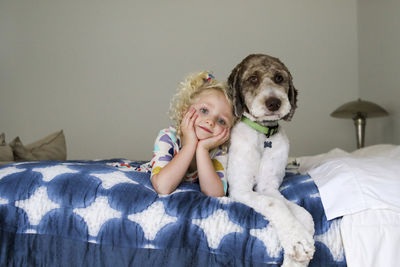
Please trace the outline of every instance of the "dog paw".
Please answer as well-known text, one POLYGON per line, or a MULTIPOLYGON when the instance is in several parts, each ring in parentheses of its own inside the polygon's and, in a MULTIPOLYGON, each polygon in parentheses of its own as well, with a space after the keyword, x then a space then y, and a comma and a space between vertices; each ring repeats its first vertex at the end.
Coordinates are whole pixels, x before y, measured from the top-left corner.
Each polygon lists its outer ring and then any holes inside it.
POLYGON ((309 263, 309 261, 300 262, 294 261, 289 257, 285 257, 281 266, 282 267, 307 267, 309 263))
POLYGON ((299 262, 311 260, 315 251, 314 244, 314 242, 308 242, 305 240, 301 240, 303 241, 298 241, 297 243, 293 245, 293 249, 291 255, 290 253, 290 257, 299 262))
POLYGON ((286 243, 282 243, 283 249, 284 247, 285 257, 290 257, 293 261, 298 262, 307 262, 312 259, 313 255, 315 251, 314 242, 314 240, 311 235, 306 232, 302 236, 298 236, 298 238, 293 238, 293 235, 290 242, 285 244, 286 243))

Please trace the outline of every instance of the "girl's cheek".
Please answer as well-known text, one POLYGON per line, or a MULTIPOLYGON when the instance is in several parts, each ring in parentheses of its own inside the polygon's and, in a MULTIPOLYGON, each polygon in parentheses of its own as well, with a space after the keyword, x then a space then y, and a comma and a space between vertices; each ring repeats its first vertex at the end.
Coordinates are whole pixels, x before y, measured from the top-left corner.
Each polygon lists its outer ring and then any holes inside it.
POLYGON ((195 113, 198 117, 198 118, 202 116, 203 115, 200 111, 200 109, 196 109, 195 113))
POLYGON ((217 135, 221 134, 224 130, 224 128, 220 126, 218 126, 218 130, 216 132, 215 130, 215 135, 217 135))
POLYGON ((196 125, 198 118, 199 120, 200 114, 200 113, 196 110, 194 114, 192 115, 197 117, 195 118, 194 122, 196 125))

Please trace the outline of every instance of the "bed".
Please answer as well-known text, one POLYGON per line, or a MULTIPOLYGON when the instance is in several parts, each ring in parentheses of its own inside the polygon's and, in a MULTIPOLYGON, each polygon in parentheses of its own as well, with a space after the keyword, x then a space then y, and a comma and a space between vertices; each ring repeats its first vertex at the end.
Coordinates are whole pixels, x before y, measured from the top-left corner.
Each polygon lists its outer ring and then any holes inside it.
MULTIPOLYGON (((148 171, 141 168, 143 162, 136 162, 125 159, 111 159, 92 161, 47 161, 14 163, 0 167, 0 266, 280 266, 284 255, 275 231, 263 217, 250 208, 227 197, 218 198, 208 197, 201 193, 197 184, 183 183, 172 195, 164 196, 156 194, 151 185, 148 171)), ((340 218, 328 221, 325 215, 317 186, 308 174, 298 174, 296 168, 288 167, 285 179, 280 189, 285 197, 307 209, 312 215, 315 222, 315 240, 316 252, 309 266, 347 266, 340 233, 340 218)))
MULTIPOLYGON (((218 198, 208 197, 201 193, 197 184, 184 183, 171 195, 159 195, 155 193, 149 180, 149 171, 141 161, 132 161, 125 159, 108 159, 110 160, 17 162, 0 167, 0 266, 280 266, 283 258, 283 252, 274 229, 262 216, 250 208, 227 197, 218 198)), ((315 221, 315 254, 309 266, 395 266, 400 260, 397 251, 400 239, 400 146, 383 145, 368 148, 349 153, 336 149, 321 155, 291 159, 280 190, 285 197, 308 210, 315 221)))

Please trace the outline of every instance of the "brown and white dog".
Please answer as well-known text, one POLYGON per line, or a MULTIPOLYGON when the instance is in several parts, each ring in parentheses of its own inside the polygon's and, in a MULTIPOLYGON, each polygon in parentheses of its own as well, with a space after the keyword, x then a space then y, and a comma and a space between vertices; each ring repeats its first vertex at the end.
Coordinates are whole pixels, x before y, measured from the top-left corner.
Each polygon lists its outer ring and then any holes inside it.
POLYGON ((263 215, 276 230, 284 251, 284 257, 283 266, 307 266, 314 253, 314 224, 311 215, 303 208, 287 200, 280 194, 279 189, 283 179, 289 151, 289 142, 287 136, 278 124, 279 120, 290 120, 296 108, 297 96, 297 91, 293 85, 291 73, 279 59, 263 54, 253 54, 248 56, 233 69, 228 79, 228 83, 233 99, 235 115, 242 119, 232 128, 229 152, 227 176, 229 187, 229 196, 235 200, 244 203, 263 215))

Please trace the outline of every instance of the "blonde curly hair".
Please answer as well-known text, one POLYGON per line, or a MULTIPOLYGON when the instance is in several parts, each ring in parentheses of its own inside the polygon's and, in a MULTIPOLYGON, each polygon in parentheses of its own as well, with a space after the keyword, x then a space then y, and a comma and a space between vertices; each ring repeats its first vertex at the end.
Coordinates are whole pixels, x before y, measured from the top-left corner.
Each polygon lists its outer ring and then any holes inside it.
POLYGON ((223 93, 232 107, 233 103, 232 100, 228 92, 228 88, 226 82, 220 82, 215 79, 210 72, 206 71, 202 71, 189 74, 185 77, 184 81, 180 82, 176 93, 173 97, 170 104, 170 108, 168 114, 170 119, 174 121, 178 136, 181 132, 180 126, 184 115, 186 111, 188 111, 194 100, 198 95, 207 90, 215 90, 219 91, 223 93))

